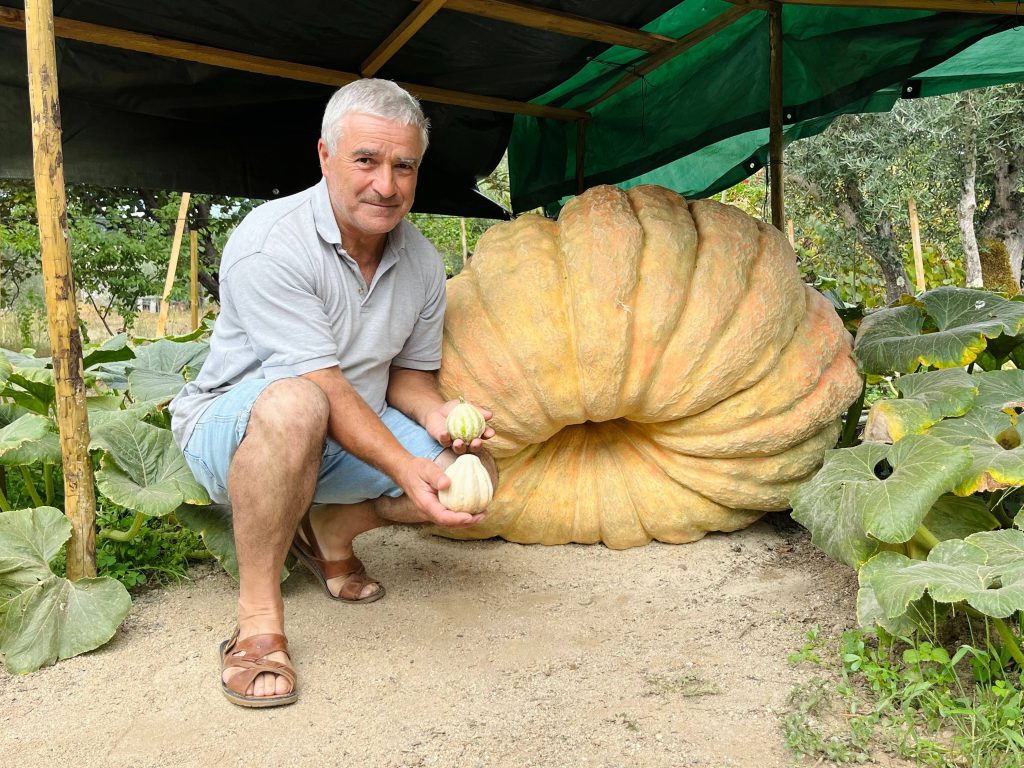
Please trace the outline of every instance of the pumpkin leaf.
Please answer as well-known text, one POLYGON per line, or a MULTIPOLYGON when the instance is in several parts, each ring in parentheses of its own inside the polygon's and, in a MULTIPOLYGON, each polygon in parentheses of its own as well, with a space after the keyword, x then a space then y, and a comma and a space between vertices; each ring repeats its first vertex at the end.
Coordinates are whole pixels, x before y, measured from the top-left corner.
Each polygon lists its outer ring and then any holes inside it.
POLYGON ((138 347, 135 351, 135 363, 131 368, 174 373, 182 373, 187 368, 198 371, 209 352, 209 343, 200 341, 177 342, 166 339, 160 339, 155 342, 138 347))
POLYGON ((953 490, 957 495, 967 496, 979 491, 989 491, 1024 484, 1024 448, 1021 444, 1021 435, 1015 417, 1001 411, 979 408, 975 408, 960 418, 946 420, 930 428, 926 434, 938 438, 951 445, 967 447, 972 455, 972 464, 960 482, 953 490))
POLYGON ((946 494, 939 498, 928 513, 923 524, 939 541, 951 539, 963 539, 975 533, 1001 528, 1001 523, 989 510, 984 500, 977 496, 960 497, 952 494, 946 494))
POLYGON ((4 385, 10 375, 13 371, 13 367, 6 355, 4 350, 0 349, 0 386, 4 385))
POLYGON ((963 415, 972 405, 978 390, 973 377, 960 367, 901 376, 895 383, 902 396, 899 400, 879 400, 870 410, 864 432, 864 441, 895 442, 910 434, 918 434, 945 418, 963 415))
POLYGON ((893 567, 894 561, 901 564, 909 558, 894 552, 881 551, 865 563, 858 572, 859 588, 857 596, 857 621, 863 627, 879 626, 893 635, 904 637, 908 636, 918 629, 933 626, 935 618, 945 612, 942 606, 937 606, 927 594, 915 601, 909 603, 906 610, 896 616, 890 617, 883 608, 872 585, 872 579, 877 575, 893 567))
POLYGON ((165 403, 173 399, 187 381, 181 373, 163 371, 141 368, 135 368, 128 373, 128 388, 133 399, 144 401, 155 401, 165 403))
POLYGON ((34 413, 28 413, 21 416, 6 426, 0 428, 0 464, 16 465, 29 462, 23 462, 16 459, 15 452, 30 442, 41 440, 47 435, 51 428, 51 423, 49 419, 34 413))
POLYGON ((903 543, 911 538, 937 500, 956 485, 971 462, 970 452, 966 448, 950 445, 928 435, 911 435, 892 445, 867 442, 852 448, 834 450, 826 456, 824 465, 813 478, 800 486, 792 496, 793 518, 810 530, 813 543, 831 557, 856 568, 876 553, 879 542, 903 543))
POLYGON ((111 338, 102 343, 99 347, 86 352, 83 359, 83 367, 87 371, 94 366, 102 364, 131 360, 135 357, 135 353, 128 344, 128 334, 122 333, 111 338))
POLYGON ((26 442, 19 447, 5 453, 0 458, 0 464, 15 466, 29 466, 37 464, 60 464, 62 460, 61 447, 56 425, 48 418, 49 430, 42 438, 26 442))
POLYGON ((902 615, 911 603, 921 598, 926 592, 937 602, 950 604, 962 602, 989 616, 1005 618, 1024 608, 1024 531, 1008 529, 974 534, 963 540, 949 540, 941 542, 932 549, 926 561, 913 560, 892 552, 871 575, 869 583, 885 615, 890 618, 902 615))
POLYGON ((10 673, 24 674, 56 661, 95 649, 110 639, 131 607, 131 599, 123 585, 107 577, 70 581, 53 574, 48 564, 59 552, 71 533, 71 524, 60 511, 51 507, 42 507, 32 510, 18 510, 0 515, 0 650, 10 673))
MULTIPOLYGON (((236 552, 234 542, 230 507, 226 505, 213 504, 202 506, 184 504, 174 513, 179 522, 200 534, 207 549, 215 556, 227 573, 237 581, 239 577, 236 552)), ((280 576, 282 583, 289 575, 289 568, 295 562, 290 554, 280 576)))
POLYGON ((1024 370, 1011 369, 985 372, 973 374, 973 378, 976 382, 978 390, 975 407, 992 408, 1009 411, 1024 407, 1024 370))
POLYGON ((111 501, 149 516, 162 516, 174 511, 183 503, 208 504, 210 500, 205 490, 194 478, 169 431, 132 418, 121 418, 110 422, 97 429, 91 445, 103 450, 100 469, 96 473, 97 488, 111 501))
POLYGON ((912 304, 879 310, 867 316, 861 323, 854 349, 854 356, 864 372, 882 374, 892 371, 911 373, 920 365, 944 368, 965 366, 974 361, 980 352, 986 349, 988 340, 1002 335, 1015 336, 1024 332, 1024 305, 985 291, 946 286, 925 293, 912 304), (923 333, 926 313, 938 330, 932 333, 923 333))

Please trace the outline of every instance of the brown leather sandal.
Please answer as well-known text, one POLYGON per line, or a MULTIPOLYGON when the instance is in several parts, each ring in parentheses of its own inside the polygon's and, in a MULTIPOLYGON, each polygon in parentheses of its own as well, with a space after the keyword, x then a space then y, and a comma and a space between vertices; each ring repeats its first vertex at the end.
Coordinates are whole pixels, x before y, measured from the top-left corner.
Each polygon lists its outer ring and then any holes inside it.
POLYGON ((238 640, 239 631, 237 627, 231 638, 220 644, 222 675, 224 670, 234 667, 243 670, 233 675, 228 682, 221 682, 222 691, 227 699, 236 705, 252 708, 276 707, 294 703, 298 698, 295 670, 290 664, 267 659, 269 654, 281 651, 288 654, 287 641, 283 634, 261 634, 238 640), (245 692, 259 674, 268 673, 284 677, 290 683, 291 689, 287 694, 268 696, 248 696, 245 692))
POLYGON ((325 559, 313 532, 308 513, 303 519, 301 525, 301 534, 297 533, 291 547, 292 553, 305 564, 320 582, 327 596, 332 600, 349 603, 369 603, 384 597, 385 589, 378 581, 369 577, 361 561, 355 556, 346 559, 330 561, 325 559), (333 594, 328 585, 327 580, 341 576, 347 576, 338 595, 333 594), (363 589, 369 584, 376 584, 378 588, 375 592, 364 597, 358 597, 363 589))

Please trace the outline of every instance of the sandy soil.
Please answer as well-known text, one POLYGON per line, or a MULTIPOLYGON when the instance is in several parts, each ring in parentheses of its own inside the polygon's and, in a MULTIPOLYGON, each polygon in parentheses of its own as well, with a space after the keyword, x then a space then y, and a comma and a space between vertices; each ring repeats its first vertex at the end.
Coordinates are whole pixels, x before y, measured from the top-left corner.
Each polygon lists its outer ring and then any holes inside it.
POLYGON ((105 648, 20 678, 0 672, 0 766, 148 767, 153 766, 454 766, 472 768, 551 766, 768 768, 799 765, 785 750, 779 719, 791 687, 809 675, 785 661, 816 623, 830 636, 854 625, 855 574, 817 552, 803 530, 779 513, 743 531, 678 546, 656 544, 617 553, 600 546, 527 547, 502 541, 454 542, 411 529, 380 530, 364 536, 358 553, 389 594, 374 604, 351 606, 328 602, 309 573, 299 568, 284 585, 290 641, 300 679, 301 699, 293 707, 247 711, 227 703, 218 689, 217 645, 232 629, 234 582, 216 566, 195 568, 191 582, 139 596, 122 629, 105 648))

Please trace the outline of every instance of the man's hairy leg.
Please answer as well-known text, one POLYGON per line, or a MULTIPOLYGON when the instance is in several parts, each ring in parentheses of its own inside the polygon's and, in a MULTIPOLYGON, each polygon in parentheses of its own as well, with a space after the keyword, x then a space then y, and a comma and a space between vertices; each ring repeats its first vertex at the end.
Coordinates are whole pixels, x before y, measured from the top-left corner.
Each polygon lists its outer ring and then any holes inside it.
MULTIPOLYGON (((298 523, 309 506, 314 492, 326 434, 329 410, 327 399, 315 384, 297 378, 278 380, 267 387, 254 404, 245 437, 235 454, 229 471, 228 488, 232 504, 234 535, 240 577, 238 623, 241 639, 264 633, 284 633, 284 610, 280 587, 280 574, 298 523)), ((281 676, 267 673, 257 676, 247 695, 264 696, 289 693, 289 682, 281 676)), ((289 661, 283 652, 267 657, 279 661, 289 661)), ((225 682, 234 672, 228 671, 224 675, 225 682)))
MULTIPOLYGON (((315 505, 311 511, 310 521, 319 545, 327 559, 338 560, 353 556, 353 541, 360 534, 376 528, 394 524, 415 524, 424 522, 422 516, 406 495, 396 497, 385 496, 357 504, 333 504, 315 505)), ((458 458, 450 449, 446 449, 433 460, 444 470, 458 458)), ((487 452, 480 452, 479 457, 489 472, 496 487, 497 481, 497 470, 493 459, 487 452)), ((346 578, 342 576, 329 580, 328 585, 333 594, 338 594, 346 578)), ((378 590, 377 585, 366 585, 360 593, 360 597, 368 596, 378 590)))

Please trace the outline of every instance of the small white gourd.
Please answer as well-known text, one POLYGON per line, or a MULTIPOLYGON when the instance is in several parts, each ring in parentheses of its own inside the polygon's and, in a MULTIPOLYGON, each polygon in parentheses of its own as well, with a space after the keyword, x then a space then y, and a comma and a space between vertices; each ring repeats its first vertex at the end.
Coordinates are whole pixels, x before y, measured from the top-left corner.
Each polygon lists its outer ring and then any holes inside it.
POLYGON ((473 454, 468 453, 459 456, 453 464, 448 467, 445 473, 451 481, 450 487, 439 490, 439 499, 443 505, 452 511, 474 513, 483 512, 493 495, 493 487, 490 476, 477 456, 473 454))

